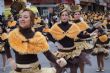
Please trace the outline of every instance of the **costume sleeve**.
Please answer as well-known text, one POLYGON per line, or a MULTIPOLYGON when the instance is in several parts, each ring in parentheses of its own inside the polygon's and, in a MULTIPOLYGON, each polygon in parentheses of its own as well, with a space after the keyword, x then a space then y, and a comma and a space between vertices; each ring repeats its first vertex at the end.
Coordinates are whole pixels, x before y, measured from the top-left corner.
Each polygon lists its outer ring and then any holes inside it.
POLYGON ((91 36, 88 34, 84 34, 84 31, 80 32, 80 33, 77 37, 81 39, 89 38, 91 36))
POLYGON ((56 41, 52 36, 50 33, 46 33, 48 34, 46 35, 48 39, 49 40, 53 42, 54 44, 56 41))
POLYGON ((92 28, 88 28, 86 31, 89 33, 91 33, 97 29, 94 27, 92 28))
POLYGON ((44 54, 47 58, 47 59, 53 63, 54 63, 58 64, 56 62, 57 58, 48 50, 49 51, 44 52, 44 54))

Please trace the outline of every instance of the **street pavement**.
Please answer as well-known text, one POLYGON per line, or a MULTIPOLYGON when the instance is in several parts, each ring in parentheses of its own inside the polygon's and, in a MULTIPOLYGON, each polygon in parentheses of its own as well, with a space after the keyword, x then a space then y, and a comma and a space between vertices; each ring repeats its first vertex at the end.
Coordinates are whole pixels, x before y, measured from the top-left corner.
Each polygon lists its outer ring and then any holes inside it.
MULTIPOLYGON (((85 66, 85 73, 110 73, 110 57, 109 55, 109 59, 105 60, 105 71, 103 72, 96 72, 97 66, 96 56, 91 56, 90 54, 90 59, 92 63, 92 66, 87 66, 89 65, 85 66)), ((40 61, 42 67, 50 67, 50 63, 49 62, 45 57, 43 54, 39 54, 38 57, 40 61)), ((0 73, 5 73, 9 73, 11 69, 9 62, 7 60, 6 66, 6 70, 3 72, 2 69, 2 57, 0 54, 0 73)), ((52 51, 56 51, 57 48, 55 47, 53 43, 49 42, 51 52, 52 51)), ((14 53, 12 52, 13 57, 14 55, 14 53)), ((78 72, 79 73, 80 73, 79 69, 78 72)))

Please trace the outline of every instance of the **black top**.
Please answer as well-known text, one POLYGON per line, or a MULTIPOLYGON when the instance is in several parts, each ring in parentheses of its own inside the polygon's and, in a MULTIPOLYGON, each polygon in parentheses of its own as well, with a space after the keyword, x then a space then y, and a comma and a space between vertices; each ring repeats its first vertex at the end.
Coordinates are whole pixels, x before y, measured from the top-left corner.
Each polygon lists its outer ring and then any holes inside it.
MULTIPOLYGON (((66 48, 67 47, 73 47, 74 43, 73 41, 75 40, 68 37, 66 35, 63 39, 58 41, 58 42, 66 48)), ((58 25, 62 30, 66 32, 71 26, 73 24, 70 24, 67 22, 64 23, 63 21, 62 23, 58 25)))

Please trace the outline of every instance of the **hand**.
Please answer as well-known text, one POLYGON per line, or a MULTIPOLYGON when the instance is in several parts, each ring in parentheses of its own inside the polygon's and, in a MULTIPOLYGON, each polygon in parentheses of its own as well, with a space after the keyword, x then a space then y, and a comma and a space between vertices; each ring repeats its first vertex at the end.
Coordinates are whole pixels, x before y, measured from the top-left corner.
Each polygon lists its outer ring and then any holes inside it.
POLYGON ((63 58, 61 58, 56 61, 57 63, 60 67, 64 67, 67 63, 65 59, 63 58))
POLYGON ((91 33, 90 36, 97 36, 97 33, 91 33))
POLYGON ((101 22, 98 22, 92 25, 96 28, 102 27, 101 26, 102 23, 101 22))
POLYGON ((7 28, 7 30, 5 31, 10 32, 11 29, 7 28))
POLYGON ((9 61, 12 68, 13 69, 15 70, 16 68, 16 64, 14 59, 13 58, 9 58, 9 61))

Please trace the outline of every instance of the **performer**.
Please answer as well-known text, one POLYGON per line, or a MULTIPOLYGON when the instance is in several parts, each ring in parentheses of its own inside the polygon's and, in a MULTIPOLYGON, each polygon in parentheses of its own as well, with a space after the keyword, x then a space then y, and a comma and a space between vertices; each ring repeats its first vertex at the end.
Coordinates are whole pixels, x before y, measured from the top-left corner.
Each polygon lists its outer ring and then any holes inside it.
POLYGON ((85 35, 85 36, 82 34, 80 34, 81 31, 77 25, 73 23, 69 22, 70 16, 69 18, 70 14, 70 13, 68 9, 69 9, 71 8, 66 8, 63 6, 61 7, 60 18, 61 22, 55 23, 49 30, 45 30, 49 33, 48 34, 47 36, 49 40, 53 41, 58 48, 58 52, 55 53, 55 55, 59 58, 63 57, 64 58, 66 59, 67 63, 67 65, 63 68, 60 68, 56 66, 57 72, 57 73, 61 73, 63 69, 65 69, 67 67, 71 68, 70 69, 70 73, 77 73, 77 71, 79 64, 82 60, 87 63, 88 60, 87 59, 84 53, 82 53, 83 48, 77 48, 75 42, 75 41, 77 37, 80 38, 84 38, 88 36, 89 35, 85 35))
POLYGON ((99 71, 97 72, 102 71, 103 73, 104 69, 104 57, 108 55, 109 53, 108 47, 109 45, 108 46, 109 40, 109 39, 105 32, 103 32, 105 31, 101 29, 103 28, 99 28, 98 31, 98 36, 97 40, 95 44, 95 49, 94 49, 92 54, 97 56, 97 60, 98 68, 96 71, 99 71))
MULTIPOLYGON (((83 49, 83 52, 87 55, 86 53, 91 52, 94 45, 89 43, 87 43, 87 41, 91 41, 92 40, 91 35, 96 35, 95 34, 91 32, 95 31, 98 26, 96 27, 90 28, 88 24, 83 20, 81 18, 81 10, 82 8, 78 5, 71 5, 72 11, 72 16, 73 18, 72 23, 73 21, 76 25, 77 23, 77 26, 80 28, 81 32, 79 33, 87 36, 83 36, 77 39, 76 42, 76 47, 79 48, 83 49), (91 34, 91 33, 92 33, 93 34, 91 34)), ((80 66, 80 72, 83 73, 84 73, 84 68, 85 62, 83 61, 81 61, 80 64, 79 68, 80 66)))
POLYGON ((24 10, 21 10, 19 14, 20 14, 18 21, 19 21, 19 27, 15 29, 9 33, 8 41, 11 47, 14 51, 15 55, 15 61, 12 57, 10 52, 9 45, 5 47, 6 49, 7 56, 9 61, 12 66, 13 69, 15 70, 10 73, 55 73, 55 70, 51 69, 52 68, 48 69, 44 70, 45 69, 41 69, 37 55, 39 53, 43 52, 44 55, 52 62, 59 66, 64 67, 62 66, 66 65, 66 61, 63 58, 61 59, 54 58, 56 57, 50 52, 48 48, 49 48, 48 44, 45 38, 39 31, 35 32, 32 28, 32 27, 34 23, 35 16, 33 12, 31 10, 27 9, 22 9, 24 10))
POLYGON ((0 25, 0 54, 2 55, 3 65, 3 71, 5 71, 6 67, 6 55, 4 47, 4 45, 6 42, 7 36, 6 31, 3 27, 3 25, 0 25))

